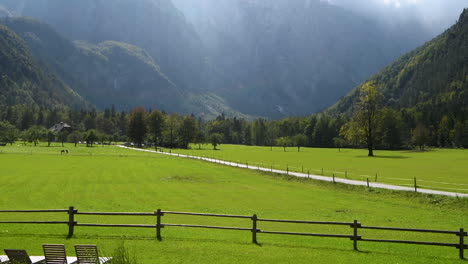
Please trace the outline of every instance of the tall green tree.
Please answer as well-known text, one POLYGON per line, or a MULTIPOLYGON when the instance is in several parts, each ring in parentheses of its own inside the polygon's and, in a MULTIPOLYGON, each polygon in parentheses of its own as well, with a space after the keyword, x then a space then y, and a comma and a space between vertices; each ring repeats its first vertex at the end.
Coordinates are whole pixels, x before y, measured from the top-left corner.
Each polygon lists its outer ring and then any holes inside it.
POLYGON ((300 148, 306 145, 308 140, 306 136, 303 134, 296 134, 292 139, 293 142, 296 147, 297 147, 298 151, 299 152, 300 152, 300 148))
POLYGON ((380 107, 383 95, 379 90, 376 82, 373 81, 367 82, 360 87, 360 94, 359 101, 357 105, 357 109, 354 113, 350 122, 355 124, 348 124, 346 127, 348 131, 343 131, 345 135, 353 135, 359 137, 363 137, 366 143, 368 151, 368 156, 374 156, 373 150, 376 138, 376 133, 379 123, 380 107), (356 131, 350 131, 350 129, 356 131))
POLYGON ((133 110, 130 115, 129 119, 128 136, 132 142, 136 143, 138 147, 142 147, 146 133, 147 133, 146 118, 146 112, 142 107, 138 107, 133 110))
POLYGON ((165 127, 166 119, 165 115, 161 112, 157 110, 154 110, 148 117, 148 131, 152 140, 154 144, 154 145, 156 149, 158 145, 162 144, 163 138, 163 131, 165 127))
POLYGON ((217 150, 217 146, 221 144, 223 142, 224 138, 223 139, 223 134, 219 133, 211 133, 209 137, 209 141, 212 145, 214 150, 217 150))
POLYGON ((0 121, 0 142, 12 144, 17 140, 20 133, 18 129, 16 129, 13 125, 6 121, 4 122, 0 121))
POLYGON ((187 149, 189 145, 189 143, 193 141, 197 132, 196 121, 194 116, 188 116, 184 117, 178 130, 179 142, 180 147, 187 149))
POLYGON ((277 138, 276 141, 277 146, 279 146, 283 147, 284 152, 286 152, 286 147, 290 146, 291 144, 291 138, 289 137, 279 137, 281 138, 277 138))
POLYGON ((430 138, 430 132, 428 128, 422 123, 419 123, 412 132, 412 138, 411 140, 414 145, 419 146, 420 151, 421 150, 424 150, 425 145, 429 142, 430 138))

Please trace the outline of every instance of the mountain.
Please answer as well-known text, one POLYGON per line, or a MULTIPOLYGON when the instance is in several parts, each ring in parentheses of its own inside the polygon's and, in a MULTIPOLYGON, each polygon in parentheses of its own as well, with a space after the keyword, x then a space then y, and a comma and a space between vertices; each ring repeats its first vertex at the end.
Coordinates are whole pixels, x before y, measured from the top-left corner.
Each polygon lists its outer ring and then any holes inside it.
MULTIPOLYGON (((464 9, 457 23, 440 35, 426 44, 403 56, 370 78, 369 81, 375 81, 383 93, 386 106, 416 114, 419 121, 429 124, 440 121, 445 114, 456 120, 466 121, 468 114, 468 9, 464 9)), ((333 112, 350 113, 358 100, 359 93, 359 86, 327 111, 333 112)))
MULTIPOLYGON (((386 27, 352 12, 319 0, 238 0, 222 1, 200 0, 174 0, 181 12, 176 7, 171 0, 86 0, 74 1, 52 0, 0 0, 0 4, 4 5, 16 16, 24 15, 36 18, 47 23, 68 39, 84 41, 98 47, 87 50, 97 51, 102 42, 110 41, 129 44, 140 48, 151 56, 163 75, 180 91, 189 102, 184 103, 183 111, 199 113, 212 116, 222 112, 242 116, 239 112, 251 115, 275 118, 291 115, 305 115, 324 109, 380 68, 405 52, 422 43, 426 35, 417 24, 410 24, 398 29, 386 27)), ((180 112, 182 102, 169 100, 162 100, 180 112)), ((139 98, 127 98, 127 101, 116 101, 120 104, 129 105, 138 102, 139 98)), ((109 105, 110 101, 100 102, 94 101, 98 106, 109 105)), ((160 107, 157 103, 151 107, 160 107)))
POLYGON ((183 112, 183 108, 171 107, 170 103, 181 106, 184 99, 173 83, 161 72, 159 67, 147 52, 133 45, 112 41, 106 41, 95 45, 84 42, 73 42, 63 37, 48 25, 44 23, 31 18, 3 18, 0 22, 13 30, 25 40, 34 55, 42 61, 63 80, 91 102, 102 109, 114 103, 123 109, 129 109, 138 105, 153 106, 164 109, 183 112))
POLYGON ((185 20, 183 16, 172 4, 171 0, 86 0, 74 1, 52 0, 0 0, 12 13, 18 16, 28 16, 33 17, 49 24, 61 34, 66 37, 73 40, 80 40, 95 44, 109 40, 127 43, 140 47, 148 52, 161 67, 162 71, 181 89, 189 87, 193 90, 203 90, 204 86, 202 80, 205 66, 204 58, 200 53, 202 46, 197 34, 185 20))
POLYGON ((421 44, 430 38, 418 23, 391 26, 357 14, 320 0, 238 0, 222 1, 200 0, 174 0, 175 4, 181 9, 200 35, 212 64, 217 66, 225 81, 222 85, 215 87, 215 91, 228 101, 230 105, 250 114, 272 117, 303 115, 322 110, 335 102, 366 78, 406 52, 421 44))
POLYGON ((55 107, 69 107, 86 109, 92 107, 84 99, 63 82, 53 73, 46 70, 43 65, 34 58, 24 40, 5 26, 0 25, 0 92, 0 107, 23 104, 32 106, 33 105, 52 108, 55 107))

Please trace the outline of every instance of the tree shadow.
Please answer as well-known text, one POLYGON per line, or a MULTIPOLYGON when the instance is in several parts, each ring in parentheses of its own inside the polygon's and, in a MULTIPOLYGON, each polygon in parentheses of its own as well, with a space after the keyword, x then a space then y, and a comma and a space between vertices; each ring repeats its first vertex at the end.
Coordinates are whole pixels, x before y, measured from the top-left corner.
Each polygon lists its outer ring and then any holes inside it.
POLYGON ((367 156, 360 155, 355 157, 362 158, 375 158, 392 159, 406 159, 411 158, 407 156, 397 155, 381 155, 367 156))

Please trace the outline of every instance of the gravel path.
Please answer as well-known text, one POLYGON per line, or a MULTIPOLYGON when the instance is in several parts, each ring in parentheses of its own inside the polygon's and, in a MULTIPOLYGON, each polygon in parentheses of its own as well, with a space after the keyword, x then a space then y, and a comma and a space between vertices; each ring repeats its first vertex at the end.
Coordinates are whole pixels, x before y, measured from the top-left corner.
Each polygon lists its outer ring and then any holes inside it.
MULTIPOLYGON (((302 173, 296 172, 290 172, 282 170, 252 166, 232 162, 228 162, 220 160, 195 156, 172 153, 164 152, 160 152, 152 150, 141 149, 122 146, 117 146, 119 147, 128 149, 133 150, 146 152, 172 156, 184 158, 196 159, 214 163, 222 164, 228 166, 243 168, 262 171, 275 173, 280 174, 286 174, 298 177, 307 178, 318 180, 322 181, 333 182, 333 178, 317 175, 310 174, 310 175, 302 173)), ((379 188, 391 190, 405 191, 414 192, 414 187, 406 187, 381 183, 369 182, 369 187, 375 188, 379 188)), ((428 189, 424 189, 418 188, 416 192, 421 193, 440 195, 455 197, 468 197, 468 194, 442 191, 428 189)), ((335 182, 345 184, 363 186, 367 186, 367 181, 362 181, 352 180, 340 178, 334 178, 335 182)))

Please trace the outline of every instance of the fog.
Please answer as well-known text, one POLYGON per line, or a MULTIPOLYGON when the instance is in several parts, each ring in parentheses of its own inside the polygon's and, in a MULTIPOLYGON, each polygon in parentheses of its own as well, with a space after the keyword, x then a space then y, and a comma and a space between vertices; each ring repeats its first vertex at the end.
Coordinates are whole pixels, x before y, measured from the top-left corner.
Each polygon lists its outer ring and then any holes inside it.
POLYGON ((415 23, 422 24, 433 36, 441 33, 456 22, 463 9, 468 7, 468 0, 291 0, 207 0, 172 0, 177 7, 184 12, 191 22, 195 22, 199 16, 218 14, 226 14, 226 10, 233 10, 236 2, 254 2, 272 6, 281 7, 295 3, 302 2, 308 3, 314 1, 328 2, 330 4, 340 6, 344 8, 379 20, 391 24, 398 24, 415 23))
POLYGON ((332 4, 340 6, 383 20, 388 23, 412 21, 416 21, 422 24, 434 34, 439 34, 456 22, 463 9, 468 7, 468 0, 322 0, 332 4))

